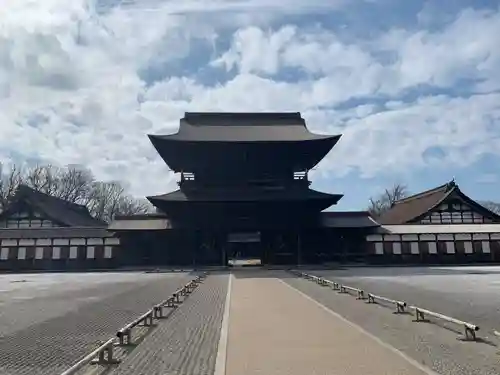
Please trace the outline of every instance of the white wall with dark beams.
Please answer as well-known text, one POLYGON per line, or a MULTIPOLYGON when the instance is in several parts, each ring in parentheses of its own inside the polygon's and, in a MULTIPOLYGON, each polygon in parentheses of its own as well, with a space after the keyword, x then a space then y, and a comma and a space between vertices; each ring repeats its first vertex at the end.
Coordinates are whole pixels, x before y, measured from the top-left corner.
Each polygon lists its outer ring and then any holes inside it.
POLYGON ((108 237, 102 238, 92 237, 86 238, 83 237, 79 238, 25 238, 19 239, 5 238, 0 240, 0 270, 24 270, 79 269, 110 268, 117 266, 116 261, 119 254, 120 239, 115 237, 108 237))
POLYGON ((418 225, 384 225, 378 228, 377 232, 366 237, 368 249, 368 254, 372 256, 375 261, 386 261, 439 262, 453 263, 458 262, 500 262, 500 224, 464 224, 442 225, 418 225))

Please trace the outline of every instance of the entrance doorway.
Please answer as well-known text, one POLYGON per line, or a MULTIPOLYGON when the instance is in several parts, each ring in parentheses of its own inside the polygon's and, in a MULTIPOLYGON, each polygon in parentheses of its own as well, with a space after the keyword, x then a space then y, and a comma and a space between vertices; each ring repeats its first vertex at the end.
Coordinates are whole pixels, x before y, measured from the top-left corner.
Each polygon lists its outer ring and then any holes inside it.
POLYGON ((228 265, 235 267, 240 266, 246 267, 253 266, 258 266, 262 265, 262 249, 260 232, 245 232, 241 233, 230 233, 227 239, 228 265))

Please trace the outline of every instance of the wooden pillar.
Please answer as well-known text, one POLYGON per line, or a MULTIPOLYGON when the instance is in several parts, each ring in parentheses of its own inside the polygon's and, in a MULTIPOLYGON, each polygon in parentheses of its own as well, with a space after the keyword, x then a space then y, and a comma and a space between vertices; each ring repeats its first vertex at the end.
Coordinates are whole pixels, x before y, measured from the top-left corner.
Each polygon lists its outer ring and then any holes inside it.
POLYGON ((297 235, 297 265, 300 266, 301 264, 301 256, 302 258, 301 249, 302 245, 301 240, 301 234, 298 230, 297 235))
POLYGON ((221 255, 222 259, 221 260, 221 265, 223 266, 227 266, 228 261, 227 250, 228 238, 228 234, 226 233, 221 235, 221 244, 220 244, 222 248, 221 255))
POLYGON ((195 235, 195 246, 193 246, 192 251, 192 263, 193 267, 196 267, 196 254, 201 246, 202 246, 202 239, 201 232, 200 230, 196 230, 195 235))

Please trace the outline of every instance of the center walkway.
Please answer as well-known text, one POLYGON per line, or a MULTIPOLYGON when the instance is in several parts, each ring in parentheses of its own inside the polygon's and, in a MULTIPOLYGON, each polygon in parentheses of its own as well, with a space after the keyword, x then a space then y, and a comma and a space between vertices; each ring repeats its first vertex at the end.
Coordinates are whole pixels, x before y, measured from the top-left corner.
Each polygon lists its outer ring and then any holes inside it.
POLYGON ((240 274, 236 273, 231 279, 231 293, 228 318, 227 346, 220 346, 221 351, 226 349, 225 370, 214 375, 342 375, 422 375, 430 373, 404 356, 348 322, 279 279, 240 274))

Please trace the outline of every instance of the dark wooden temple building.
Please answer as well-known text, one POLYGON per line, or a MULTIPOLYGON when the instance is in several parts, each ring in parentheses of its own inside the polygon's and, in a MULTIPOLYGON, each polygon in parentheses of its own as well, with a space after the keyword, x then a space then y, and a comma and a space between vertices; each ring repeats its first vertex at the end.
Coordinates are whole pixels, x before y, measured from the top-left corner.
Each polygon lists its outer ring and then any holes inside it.
POLYGON ((23 185, 0 216, 0 270, 83 270, 128 267, 173 267, 226 266, 231 258, 259 258, 262 264, 319 264, 343 262, 427 264, 460 264, 500 262, 500 216, 488 210, 462 192, 454 181, 397 201, 381 217, 373 218, 365 211, 342 212, 325 210, 338 202, 343 195, 314 191, 310 186, 309 173, 330 151, 340 139, 339 135, 322 135, 311 133, 299 113, 186 113, 175 135, 150 135, 151 142, 170 169, 179 175, 178 190, 147 198, 158 210, 153 214, 118 217, 109 225, 93 218, 85 207, 43 194, 23 185))
POLYGON ((340 135, 322 135, 310 133, 300 113, 186 113, 176 134, 168 135, 151 135, 150 139, 159 154, 172 171, 180 174, 179 190, 148 198, 158 209, 158 214, 119 218, 109 227, 121 237, 124 262, 146 264, 226 265, 230 257, 235 255, 260 258, 264 264, 293 264, 335 261, 342 257, 354 258, 362 256, 364 238, 367 232, 378 225, 364 212, 321 212, 339 201, 343 195, 319 192, 311 189, 308 172, 317 165, 340 139, 340 135))

